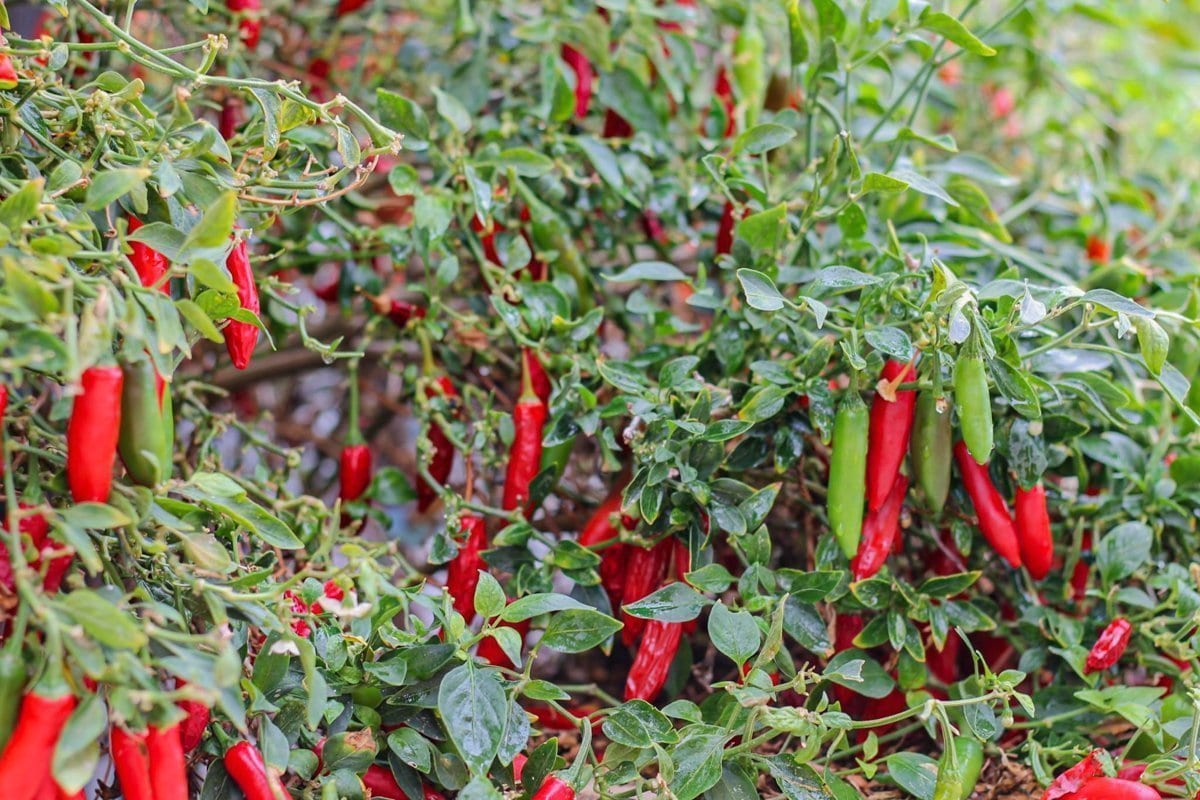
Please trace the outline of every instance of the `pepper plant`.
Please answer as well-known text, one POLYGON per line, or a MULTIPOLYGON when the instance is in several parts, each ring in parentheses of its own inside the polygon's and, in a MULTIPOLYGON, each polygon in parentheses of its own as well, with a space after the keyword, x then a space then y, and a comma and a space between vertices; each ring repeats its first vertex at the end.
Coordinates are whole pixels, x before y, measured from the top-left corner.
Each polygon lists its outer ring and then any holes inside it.
POLYGON ((1193 252, 1195 159, 1175 129, 1187 97, 1171 93, 1191 19, 1168 38, 1159 6, 1086 4, 767 0, 578 2, 347 0, 61 0, 39 10, 0 4, 0 403, 5 524, 0 573, 0 780, 4 798, 572 798, 857 798, 887 791, 926 800, 1192 797, 1200 790, 1197 536, 1200 290, 1193 252))

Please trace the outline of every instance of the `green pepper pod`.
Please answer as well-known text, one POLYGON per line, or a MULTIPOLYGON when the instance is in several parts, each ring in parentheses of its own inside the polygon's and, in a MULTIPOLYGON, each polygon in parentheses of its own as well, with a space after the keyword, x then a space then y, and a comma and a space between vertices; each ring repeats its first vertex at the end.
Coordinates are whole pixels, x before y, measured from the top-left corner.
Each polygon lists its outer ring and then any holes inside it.
POLYGON ((860 542, 864 512, 866 461, 868 446, 869 416, 867 407, 856 391, 850 391, 842 401, 835 415, 827 499, 827 509, 831 529, 842 550, 848 558, 854 558, 860 542))
POLYGON ((952 762, 949 748, 944 752, 939 762, 934 794, 934 800, 967 800, 972 794, 981 772, 983 761, 983 747, 979 741, 971 737, 963 736, 953 738, 952 745, 955 757, 952 762))
POLYGON ((935 514, 941 514, 947 499, 951 481, 953 433, 948 398, 944 412, 938 410, 938 392, 931 388, 918 392, 910 454, 915 482, 923 497, 926 507, 935 514))
POLYGON ((122 365, 124 376, 121 400, 121 420, 118 444, 120 455, 130 476, 138 483, 153 488, 170 476, 174 443, 174 420, 170 393, 150 360, 146 358, 122 365))
POLYGON ((0 753, 4 750, 14 730, 23 694, 24 685, 27 678, 25 666, 20 656, 19 640, 14 638, 11 644, 0 651, 0 753))
POLYGON ((982 465, 989 462, 993 446, 993 426, 991 402, 988 386, 987 367, 981 355, 969 352, 960 357, 955 364, 954 372, 955 401, 958 408, 962 437, 971 455, 977 463, 982 465))
POLYGON ((736 94, 744 113, 744 127, 748 128, 754 125, 766 94, 767 83, 764 66, 765 61, 766 41, 756 19, 748 14, 733 43, 732 69, 736 94))

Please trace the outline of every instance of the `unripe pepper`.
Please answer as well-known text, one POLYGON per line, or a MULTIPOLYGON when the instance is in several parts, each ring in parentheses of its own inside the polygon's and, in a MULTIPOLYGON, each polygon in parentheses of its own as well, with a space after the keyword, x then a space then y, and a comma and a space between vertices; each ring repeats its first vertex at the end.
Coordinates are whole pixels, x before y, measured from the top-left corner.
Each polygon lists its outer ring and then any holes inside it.
POLYGON ((835 416, 829 474, 827 501, 828 518, 833 535, 847 558, 853 558, 858 549, 862 530, 869 420, 867 409, 857 391, 850 390, 841 402, 835 416))
POLYGON ((1043 580, 1049 572, 1053 558, 1053 542, 1044 486, 1040 481, 1029 490, 1017 485, 1015 502, 1016 518, 1016 527, 1021 558, 1023 564, 1035 580, 1043 580))
POLYGON ((53 689, 36 688, 25 696, 21 704, 17 725, 8 744, 0 758, 0 787, 5 787, 4 800, 33 800, 44 783, 50 780, 53 755, 60 735, 76 704, 74 696, 67 692, 64 685, 53 689))
MULTIPOLYGON (((243 239, 237 242, 227 258, 226 265, 237 290, 238 297, 241 307, 258 315, 261 309, 258 289, 249 259, 247 241, 243 239)), ((255 324, 231 319, 224 331, 227 348, 235 367, 240 370, 248 366, 259 337, 259 328, 255 324)))
POLYGON ((446 588, 453 599, 453 606, 468 622, 474 618, 476 612, 474 600, 474 596, 479 580, 480 570, 486 570, 487 566, 480 554, 487 546, 486 524, 484 518, 474 513, 465 513, 460 516, 460 530, 465 536, 465 541, 459 545, 459 552, 448 566, 446 588))
POLYGON ((180 723, 175 723, 164 728, 150 725, 146 739, 149 761, 152 766, 150 777, 154 800, 188 800, 187 768, 181 738, 180 723))
MULTIPOLYGON (((143 286, 148 287, 158 286, 164 293, 170 294, 169 280, 163 280, 170 267, 170 263, 166 256, 144 243, 136 241, 130 241, 131 252, 129 258, 143 286)), ((142 223, 137 217, 129 216, 128 230, 131 234, 142 227, 142 223)))
POLYGON ((938 391, 930 389, 918 391, 910 453, 914 480, 924 499, 925 506, 936 515, 941 513, 949 494, 951 479, 952 448, 953 444, 951 417, 948 398, 943 399, 943 410, 939 411, 938 391))
POLYGON ((764 64, 766 41, 755 17, 748 13, 733 43, 733 61, 732 65, 733 81, 737 95, 743 107, 746 128, 752 127, 755 123, 766 92, 766 79, 764 64))
POLYGON ((683 630, 683 624, 652 619, 647 624, 625 684, 624 700, 642 699, 650 702, 658 695, 665 683, 670 667, 679 648, 683 630))
POLYGON ((241 741, 236 743, 226 751, 223 761, 227 771, 245 796, 245 800, 287 800, 288 795, 274 774, 269 771, 258 748, 246 741, 241 741))
POLYGON ((18 84, 18 76, 15 69, 15 66, 10 56, 6 54, 0 54, 0 90, 8 90, 16 88, 18 84))
POLYGON ((164 381, 149 358, 143 357, 122 365, 123 380, 121 399, 121 416, 118 443, 120 455, 128 473, 139 484, 153 488, 171 476, 174 445, 174 422, 171 396, 164 381))
POLYGON ((982 465, 976 462, 965 443, 961 441, 954 445, 954 454, 967 492, 978 516, 980 531, 996 553, 1016 569, 1022 564, 1015 525, 1005 502, 991 480, 986 463, 982 465))
POLYGON ((542 450, 543 429, 547 414, 546 405, 537 395, 533 385, 531 372, 527 364, 523 370, 522 393, 513 411, 514 438, 510 448, 502 502, 502 508, 507 511, 520 509, 526 514, 530 513, 531 504, 530 485, 540 469, 542 450))
POLYGON ((574 800, 576 795, 571 785, 553 775, 549 775, 545 779, 532 800, 574 800))
POLYGON ((879 509, 869 512, 863 527, 863 533, 857 554, 850 564, 855 580, 862 580, 876 574, 881 568, 887 557, 891 553, 900 531, 900 516, 902 511, 904 498, 908 488, 908 479, 902 475, 897 475, 893 483, 892 489, 879 509))
POLYGON ((80 391, 75 397, 67 429, 67 477, 73 501, 77 503, 90 502, 106 502, 111 489, 113 463, 115 459, 120 428, 123 374, 118 366, 93 366, 83 372, 80 382, 80 391))
POLYGON ((894 396, 890 398, 877 391, 870 410, 869 441, 867 458, 866 487, 868 511, 878 510, 888 498, 907 452, 914 422, 916 390, 899 391, 894 388, 902 383, 914 381, 917 376, 910 365, 889 359, 883 367, 881 379, 891 385, 894 396))
POLYGON ((961 355, 954 365, 955 400, 958 410, 963 439, 971 455, 978 464, 985 464, 989 461, 993 447, 993 426, 991 402, 988 386, 987 368, 982 356, 975 352, 968 352, 961 355))
POLYGON ((0 753, 3 753, 5 747, 13 734, 21 704, 23 690, 27 677, 26 668, 21 656, 21 641, 15 636, 0 652, 0 753))
MULTIPOLYGON (((432 424, 427 433, 431 448, 428 472, 438 485, 445 485, 453 465, 455 453, 452 443, 440 425, 432 424)), ((438 498, 437 489, 419 476, 416 482, 417 510, 422 513, 428 510, 438 498)), ((452 403, 459 395, 453 384, 446 375, 439 377, 425 389, 426 397, 432 398, 440 395, 452 403)))
POLYGON ((1130 622, 1122 617, 1111 621, 1100 635, 1087 656, 1085 673, 1089 673, 1106 670, 1116 664, 1125 651, 1132 635, 1132 628, 1130 622))
POLYGON ((945 751, 939 763, 934 795, 934 800, 967 800, 973 792, 983 765, 983 748, 981 743, 973 737, 960 736, 953 738, 952 745, 956 761, 952 763, 949 748, 945 751))
POLYGON ((571 69, 575 77, 574 95, 575 99, 575 117, 581 120, 586 117, 590 106, 594 73, 591 63, 581 52, 572 46, 564 43, 561 47, 561 56, 571 69))
POLYGON ((239 24, 239 34, 242 41, 248 48, 254 48, 258 45, 261 34, 261 19, 262 7, 261 0, 227 0, 226 4, 229 11, 235 14, 241 13, 239 24))
POLYGON ((114 764, 124 800, 156 800, 150 777, 151 770, 146 732, 131 732, 119 726, 113 726, 110 731, 110 754, 114 764))

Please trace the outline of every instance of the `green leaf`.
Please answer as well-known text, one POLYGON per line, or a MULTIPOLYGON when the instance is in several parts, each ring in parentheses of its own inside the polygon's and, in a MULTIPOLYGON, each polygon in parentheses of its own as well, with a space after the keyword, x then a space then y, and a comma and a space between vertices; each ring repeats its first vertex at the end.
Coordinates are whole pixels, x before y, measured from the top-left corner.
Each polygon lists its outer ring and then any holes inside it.
POLYGON ((895 686, 894 681, 878 663, 857 649, 849 649, 836 654, 831 658, 824 671, 823 677, 833 682, 846 687, 869 698, 879 699, 889 694, 895 686))
POLYGON ((104 171, 94 176, 88 188, 86 198, 86 207, 90 210, 98 211, 137 188, 143 186, 152 173, 148 170, 141 168, 130 168, 104 171))
POLYGON ((134 523, 132 519, 115 507, 102 503, 88 502, 66 507, 58 511, 65 523, 74 527, 92 529, 112 529, 124 527, 134 523))
POLYGON ((148 637, 137 622, 132 619, 130 613, 120 609, 98 593, 90 589, 78 589, 66 595, 62 602, 67 610, 92 638, 104 645, 117 649, 135 650, 144 647, 148 641, 148 637))
POLYGON ((973 34, 957 19, 945 13, 939 12, 928 12, 922 14, 919 23, 921 28, 938 33, 946 39, 964 49, 977 55, 990 57, 996 54, 995 50, 984 43, 973 34))
POLYGON ((14 232, 18 231, 27 222, 35 216, 42 197, 45 182, 40 177, 23 183, 18 190, 0 202, 0 225, 14 232))
POLYGON ((606 718, 602 726, 605 735, 614 742, 631 747, 648 748, 656 743, 666 745, 676 743, 679 737, 669 719, 660 711, 648 702, 639 699, 627 702, 617 707, 606 718))
POLYGON ((721 766, 726 743, 733 734, 718 727, 707 725, 696 725, 686 728, 678 744, 671 751, 675 769, 674 777, 670 782, 670 788, 677 800, 692 800, 716 784, 721 775, 721 766))
POLYGON ((221 248, 229 242, 233 230, 238 203, 236 193, 230 190, 222 194, 206 209, 201 219, 187 235, 183 246, 183 250, 221 248))
MULTIPOLYGON (((379 87, 376 93, 377 102, 379 106, 380 121, 386 126, 424 143, 428 141, 430 132, 428 119, 423 109, 413 101, 402 95, 379 87)), ((413 143, 406 141, 405 146, 411 148, 413 143)))
POLYGON ((565 653, 583 652, 599 645, 608 639, 622 627, 622 623, 591 608, 565 611, 553 617, 542 638, 540 644, 565 653))
POLYGON ((935 760, 922 754, 910 752, 893 753, 885 759, 890 776, 900 787, 919 800, 933 800, 936 781, 937 764, 935 760))
POLYGON ((550 157, 529 148, 510 148, 499 153, 495 163, 500 167, 513 170, 520 177, 537 178, 549 173, 554 167, 554 162, 550 157))
POLYGON ((674 265, 663 261, 643 261, 634 263, 619 273, 602 276, 607 280, 613 282, 658 281, 672 281, 687 280, 687 275, 674 265))
POLYGON ((747 302, 751 307, 761 311, 777 311, 784 307, 785 301, 772 280, 766 275, 755 270, 743 268, 737 270, 736 275, 746 296, 747 302))
POLYGON ((786 204, 781 203, 776 206, 748 216, 739 221, 735 228, 736 237, 745 240, 755 250, 775 251, 788 229, 786 204))
POLYGON ((718 650, 731 658, 739 667, 756 653, 761 643, 761 633, 753 615, 744 610, 730 611, 723 603, 719 602, 713 605, 708 622, 708 631, 713 644, 718 650))
POLYGON ((697 618, 710 601, 684 582, 674 581, 662 587, 643 599, 627 605, 622 608, 632 616, 645 619, 651 619, 667 622, 686 622, 697 618))
POLYGON ((501 619, 507 622, 516 623, 544 614, 572 610, 586 610, 590 607, 566 595, 554 593, 536 593, 519 598, 506 606, 500 615, 501 619))
POLYGON ((99 762, 100 750, 99 743, 108 727, 108 715, 103 701, 99 695, 89 694, 72 714, 57 739, 53 755, 53 775, 58 786, 64 793, 72 795, 80 791, 91 779, 99 762))
POLYGON ((499 749, 508 715, 508 702, 498 674, 495 669, 481 669, 468 662, 452 670, 443 678, 438 691, 437 708, 447 732, 462 758, 474 773, 484 774, 489 768, 499 749))
POLYGON ((1139 521, 1131 521, 1118 526, 1110 531, 1101 539, 1096 548, 1096 562, 1107 585, 1131 575, 1150 560, 1153 542, 1153 532, 1149 526, 1139 521))
POLYGON ((763 123, 750 128, 738 136, 733 145, 734 154, 741 152, 751 155, 759 155, 779 147, 795 138, 797 132, 793 129, 776 123, 763 123))
POLYGON ((434 87, 432 91, 436 99, 436 106, 438 113, 460 133, 464 133, 470 130, 472 126, 471 115, 462 103, 452 95, 434 87))
POLYGON ((226 272, 209 259, 201 258, 195 258, 189 265, 189 272, 199 283, 220 292, 228 294, 237 294, 237 288, 226 272))

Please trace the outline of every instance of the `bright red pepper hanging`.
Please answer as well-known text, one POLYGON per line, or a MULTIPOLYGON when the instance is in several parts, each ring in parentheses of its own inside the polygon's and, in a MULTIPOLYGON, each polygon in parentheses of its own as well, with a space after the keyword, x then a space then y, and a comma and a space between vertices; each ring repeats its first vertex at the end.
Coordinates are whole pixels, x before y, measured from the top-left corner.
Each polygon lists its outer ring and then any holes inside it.
POLYGON ((963 441, 958 441, 954 447, 954 454, 966 489, 978 516, 980 531, 997 554, 1015 568, 1022 566, 1015 525, 1004 500, 991 481, 987 464, 978 464, 963 441))
POLYGON ((891 490, 882 505, 876 510, 869 512, 864 523, 862 536, 857 554, 850 564, 855 580, 861 580, 875 575, 882 567, 887 557, 891 553, 900 531, 900 519, 905 495, 908 488, 908 479, 902 475, 897 475, 891 490))
POLYGON ((474 617, 476 612, 474 600, 475 591, 479 581, 479 570, 486 570, 487 566, 480 554, 487 547, 486 524, 484 518, 474 513, 463 513, 460 518, 460 530, 465 536, 465 540, 459 546, 459 551, 448 567, 446 588, 453 599, 453 606, 469 623, 474 617))
POLYGON ((155 800, 155 793, 151 783, 151 768, 146 732, 131 732, 115 724, 110 730, 110 753, 124 800, 155 800))
MULTIPOLYGON (((668 536, 650 548, 631 546, 625 550, 624 570, 625 575, 620 606, 625 606, 637 602, 650 594, 660 586, 667 573, 674 555, 674 540, 668 536)), ((622 641, 627 646, 632 646, 648 623, 645 619, 632 616, 622 610, 621 619, 624 625, 622 632, 622 641)))
POLYGON ((641 699, 651 702, 664 686, 671 665, 678 650, 682 635, 683 624, 651 620, 646 627, 627 678, 624 695, 625 700, 641 699))
MULTIPOLYGON (((211 713, 207 705, 201 702, 193 700, 180 700, 175 704, 187 715, 180 725, 180 738, 184 753, 189 754, 200 744, 206 731, 210 719, 211 713)), ((176 678, 176 689, 183 688, 186 684, 185 680, 176 678)))
POLYGON ((1034 580, 1043 580, 1049 572, 1052 564, 1054 548, 1044 486, 1040 480, 1035 486, 1027 490, 1018 485, 1016 490, 1015 517, 1017 535, 1022 562, 1034 580))
MULTIPOLYGON (((237 242, 227 258, 226 264, 236 288, 241 307, 258 315, 261 309, 258 289, 250 263, 247 242, 243 239, 237 242)), ((227 348, 236 369, 245 369, 249 364, 259 337, 260 331, 255 324, 231 319, 224 331, 227 348)))
POLYGON ((542 450, 543 429, 547 414, 546 404, 536 394, 532 381, 532 373, 527 364, 523 370, 522 393, 513 410, 514 438, 510 448, 502 502, 502 508, 507 511, 520 509, 527 515, 531 510, 530 485, 540 469, 542 450))
MULTIPOLYGON (((430 425, 427 435, 431 448, 428 470, 431 477, 440 485, 445 485, 453 465, 455 453, 452 443, 440 425, 435 423, 430 425)), ((439 394, 452 404, 458 397, 458 393, 450 379, 444 375, 439 377, 425 389, 426 397, 433 398, 439 394)), ((426 512, 438 498, 437 489, 419 476, 416 481, 417 510, 422 513, 426 512)))
POLYGON ((561 56, 571 69, 575 77, 574 95, 575 99, 575 117, 580 120, 586 117, 590 106, 594 73, 591 63, 580 51, 568 44, 562 44, 561 49, 561 56))
MULTIPOLYGON (((894 484, 908 449, 913 426, 917 394, 915 390, 894 391, 894 399, 889 400, 884 393, 876 392, 870 411, 869 439, 867 459, 866 486, 868 509, 874 511, 882 507, 894 484)), ((881 379, 894 386, 916 380, 915 372, 909 364, 889 359, 883 367, 881 379)))
POLYGON ((26 695, 22 702, 17 725, 0 759, 0 787, 5 787, 4 800, 33 800, 45 782, 52 782, 51 771, 53 754, 62 730, 76 705, 75 697, 69 693, 55 694, 42 694, 36 689, 26 695))
MULTIPOLYGON (((516 665, 507 655, 493 636, 488 636, 481 640, 477 648, 477 656, 492 665, 504 668, 514 669, 516 665)), ((523 643, 529 631, 531 623, 527 620, 517 623, 501 622, 501 626, 514 629, 519 635, 523 643)))
POLYGON ((570 784, 555 776, 551 775, 546 778, 531 800, 574 800, 576 794, 570 784))
POLYGON ((187 767, 182 745, 180 724, 176 723, 164 728, 150 725, 146 739, 150 763, 152 767, 150 775, 154 800, 188 800, 187 767))
POLYGON ((121 369, 115 366, 90 366, 81 376, 79 393, 75 397, 67 429, 67 477, 73 501, 77 503, 90 502, 106 502, 111 489, 113 469, 120 427, 121 394, 123 378, 121 369))
MULTIPOLYGON (((158 286, 164 293, 170 294, 169 281, 163 279, 170 267, 170 263, 166 256, 144 243, 136 241, 130 241, 131 252, 130 260, 135 269, 143 286, 148 287, 158 286)), ((133 233, 142 227, 142 222, 136 216, 129 216, 128 233, 133 233)))
POLYGON ((552 392, 552 384, 538 355, 531 348, 525 347, 522 351, 523 367, 528 370, 533 391, 543 404, 548 406, 552 392))
POLYGON ((277 777, 267 769, 262 755, 256 747, 248 742, 242 741, 236 743, 225 752, 224 764, 228 772, 245 796, 245 800, 286 800, 289 796, 280 784, 277 777))
POLYGON ((1090 650, 1086 660, 1086 672, 1089 673, 1106 670, 1116 664, 1125 651, 1132 635, 1132 627, 1129 621, 1123 618, 1118 618, 1109 623, 1090 650))
POLYGON ((261 20, 262 8, 261 0, 227 0, 226 5, 229 11, 235 14, 241 13, 239 24, 239 33, 242 41, 248 49, 256 47, 260 41, 262 24, 261 20))
MULTIPOLYGON (((580 533, 578 543, 586 548, 610 542, 620 536, 620 528, 625 527, 623 518, 620 514, 625 482, 618 483, 589 519, 580 533)), ((611 603, 615 606, 622 600, 625 579, 625 554, 628 546, 619 542, 612 542, 600 552, 601 560, 599 570, 602 585, 609 597, 611 603)))

